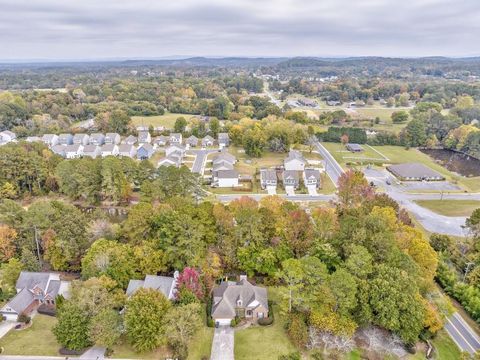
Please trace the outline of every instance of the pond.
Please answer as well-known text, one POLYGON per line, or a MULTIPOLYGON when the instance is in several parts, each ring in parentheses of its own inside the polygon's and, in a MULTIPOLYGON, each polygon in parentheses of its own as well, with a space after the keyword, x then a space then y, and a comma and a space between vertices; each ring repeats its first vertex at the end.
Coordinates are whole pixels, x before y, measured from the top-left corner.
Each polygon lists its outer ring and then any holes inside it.
POLYGON ((465 154, 446 149, 421 149, 422 152, 428 155, 443 166, 449 170, 463 176, 470 177, 480 176, 480 160, 472 157, 465 154))

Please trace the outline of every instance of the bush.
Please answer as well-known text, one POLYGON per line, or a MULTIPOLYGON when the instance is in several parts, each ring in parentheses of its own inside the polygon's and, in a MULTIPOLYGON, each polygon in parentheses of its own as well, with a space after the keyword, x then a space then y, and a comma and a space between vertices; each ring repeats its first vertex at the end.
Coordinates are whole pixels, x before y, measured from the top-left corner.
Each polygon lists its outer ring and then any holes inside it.
POLYGON ((279 356, 278 359, 279 360, 301 360, 301 356, 299 352, 295 352, 288 354, 279 356))
POLYGON ((30 316, 26 315, 28 314, 22 313, 18 315, 17 321, 22 323, 29 324, 31 320, 30 316))
POLYGON ((45 305, 47 304, 43 304, 38 307, 37 312, 44 315, 55 317, 56 315, 56 308, 51 306, 45 305))
POLYGON ((214 320, 210 317, 208 317, 207 320, 207 326, 210 327, 214 327, 215 325, 215 324, 214 320))
POLYGON ((236 317, 231 320, 231 322, 230 326, 232 327, 236 327, 240 321, 240 318, 236 316, 236 317))
POLYGON ((62 348, 59 349, 59 353, 62 355, 82 355, 84 351, 82 351, 70 350, 62 347, 62 348))
POLYGON ((299 315, 292 315, 288 324, 287 333, 289 337, 296 346, 300 348, 304 348, 308 341, 308 329, 303 317, 299 315))
POLYGON ((262 318, 258 319, 258 324, 262 326, 267 326, 272 324, 274 320, 272 317, 265 317, 267 318, 262 318))

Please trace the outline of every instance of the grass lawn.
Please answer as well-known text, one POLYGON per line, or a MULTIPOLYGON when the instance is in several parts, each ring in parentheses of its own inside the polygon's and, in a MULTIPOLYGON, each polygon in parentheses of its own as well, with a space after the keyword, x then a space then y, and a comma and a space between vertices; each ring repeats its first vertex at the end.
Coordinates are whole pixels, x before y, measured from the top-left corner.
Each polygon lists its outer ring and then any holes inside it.
POLYGON ((5 335, 0 341, 0 347, 4 347, 4 354, 13 355, 25 355, 52 356, 57 356, 60 346, 57 342, 55 337, 52 332, 52 328, 56 324, 57 320, 56 318, 40 314, 37 314, 32 320, 32 326, 23 330, 12 330, 5 335))
POLYGON ((210 328, 205 326, 203 326, 197 333, 191 342, 189 347, 189 351, 188 360, 198 360, 204 358, 210 358, 210 355, 214 332, 214 328, 210 328))
MULTIPOLYGON (((283 327, 284 319, 280 313, 277 305, 273 305, 272 311, 274 311, 275 321, 271 326, 254 326, 243 330, 235 331, 235 339, 234 354, 236 360, 277 360, 280 355, 288 354, 297 350, 287 336, 283 327)), ((271 287, 268 290, 269 300, 278 301, 277 290, 271 287)))
POLYGON ((441 330, 436 337, 432 340, 432 344, 435 348, 437 352, 435 359, 440 360, 459 359, 461 353, 459 349, 453 341, 446 332, 445 330, 441 330))
POLYGON ((116 358, 135 359, 146 359, 150 360, 166 358, 172 355, 171 354, 166 346, 163 346, 151 352, 142 353, 138 353, 127 343, 124 338, 121 343, 114 346, 113 351, 112 357, 116 358))
POLYGON ((475 209, 480 208, 480 201, 468 200, 419 200, 415 202, 421 206, 441 215, 452 216, 470 216, 475 209))
MULTIPOLYGON (((386 161, 383 157, 367 145, 362 145, 364 151, 358 153, 354 153, 347 150, 343 144, 339 143, 322 143, 342 167, 346 168, 346 163, 351 162, 363 162, 367 163, 370 161, 382 161, 380 162, 386 161)), ((382 151, 379 152, 383 153, 382 151)))
POLYGON ((178 117, 184 117, 188 122, 191 118, 195 116, 190 114, 172 113, 167 113, 163 115, 153 116, 132 116, 132 124, 136 126, 149 126, 151 125, 155 127, 158 126, 163 126, 168 129, 173 129, 175 122, 178 117))

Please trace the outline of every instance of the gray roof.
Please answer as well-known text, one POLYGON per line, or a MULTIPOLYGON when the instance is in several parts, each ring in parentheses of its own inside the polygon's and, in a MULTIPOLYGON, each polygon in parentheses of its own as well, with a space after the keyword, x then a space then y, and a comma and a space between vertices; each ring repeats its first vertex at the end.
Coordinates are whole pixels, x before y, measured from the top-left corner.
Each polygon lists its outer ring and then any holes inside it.
POLYGON ((306 179, 315 178, 318 182, 320 179, 320 173, 318 169, 305 169, 304 171, 304 175, 306 179))
POLYGON ((90 135, 90 139, 97 140, 104 140, 105 136, 101 133, 94 133, 90 135))
POLYGON ((56 297, 58 293, 60 288, 61 282, 60 280, 51 280, 49 283, 48 288, 46 291, 47 294, 54 298, 56 297))
POLYGON ((44 292, 45 290, 51 273, 33 272, 22 271, 19 276, 16 283, 16 288, 21 289, 25 288, 32 289, 36 286, 40 287, 44 292))
POLYGON ((162 164, 165 163, 171 163, 169 164, 175 166, 179 167, 181 163, 181 158, 178 156, 173 155, 175 154, 171 154, 170 156, 160 159, 158 163, 157 162, 157 166, 168 166, 168 164, 162 164))
POLYGON ((346 146, 348 150, 353 151, 363 151, 363 147, 360 145, 356 143, 348 143, 346 146))
POLYGON ((99 146, 90 144, 91 145, 85 145, 83 149, 83 153, 85 154, 94 153, 98 150, 98 147, 99 146))
POLYGON ((102 146, 101 149, 102 152, 112 152, 117 145, 115 144, 106 144, 102 146))
POLYGON ((132 149, 135 149, 133 145, 129 144, 121 144, 119 145, 118 146, 118 150, 120 154, 131 154, 132 149))
POLYGON ((402 178, 427 179, 444 179, 444 176, 428 167, 422 164, 418 163, 402 163, 404 164, 391 165, 386 168, 396 176, 402 178))
POLYGON ((169 139, 169 137, 164 135, 160 135, 162 136, 157 136, 154 141, 154 143, 167 143, 169 139))
POLYGON ((48 142, 52 140, 56 137, 59 137, 55 134, 44 134, 42 137, 42 141, 46 141, 48 142))
POLYGON ((231 154, 227 152, 223 151, 216 156, 215 156, 213 160, 213 164, 214 164, 221 162, 225 162, 223 161, 229 162, 233 164, 236 162, 236 157, 231 154))
POLYGON ((260 171, 261 179, 267 181, 277 181, 277 175, 275 170, 273 169, 261 169, 260 171))
POLYGON ((285 162, 288 162, 294 160, 299 160, 305 163, 306 163, 306 161, 301 152, 297 150, 290 150, 289 154, 285 160, 285 162))
POLYGON ((192 135, 193 136, 188 137, 186 140, 187 143, 193 145, 197 145, 199 140, 196 136, 192 135))
POLYGON ((229 170, 233 170, 233 165, 231 162, 225 161, 219 161, 213 164, 213 166, 212 171, 216 171, 229 170))
POLYGON ((78 133, 73 136, 74 141, 77 140, 83 140, 84 138, 88 138, 89 136, 87 134, 83 133, 78 133))
POLYGON ((65 154, 65 146, 61 145, 56 145, 51 148, 52 152, 58 155, 64 156, 65 154))
POLYGON ((135 136, 131 135, 126 138, 125 137, 124 143, 127 144, 133 144, 137 142, 137 138, 135 136))
POLYGON ((242 307, 247 307, 255 301, 259 303, 255 306, 251 307, 256 308, 259 304, 268 309, 268 297, 266 288, 259 287, 253 285, 245 279, 238 282, 223 282, 213 290, 213 298, 212 317, 217 318, 232 318, 236 315, 235 310, 238 300, 242 300, 242 307))
POLYGON ((72 152, 77 153, 80 149, 81 144, 69 144, 71 145, 67 145, 64 147, 65 153, 70 152, 72 152))
POLYGON ((141 142, 147 142, 149 135, 150 135, 148 131, 139 131, 138 134, 138 141, 141 142))
POLYGON ((171 133, 170 136, 171 139, 172 137, 178 139, 182 138, 182 134, 180 133, 171 133))
POLYGON ((115 138, 121 136, 117 133, 106 133, 105 137, 106 141, 107 139, 111 141, 113 141, 115 138))
POLYGON ((287 170, 283 171, 283 180, 295 180, 296 183, 297 181, 298 183, 299 179, 298 171, 292 170, 287 170))
POLYGON ((139 288, 155 289, 163 293, 166 297, 170 299, 174 289, 176 285, 176 281, 175 277, 160 276, 152 275, 146 275, 145 280, 130 280, 129 284, 126 291, 126 295, 129 296, 133 295, 139 288))
POLYGON ((213 143, 214 142, 214 138, 212 136, 208 135, 206 136, 202 139, 202 143, 211 142, 213 143))
POLYGON ((27 307, 31 305, 34 300, 34 295, 27 288, 23 288, 20 292, 5 305, 6 306, 13 309, 17 314, 21 314, 27 307))
POLYGON ((218 133, 218 139, 221 140, 229 140, 229 136, 228 133, 218 133))
POLYGON ((218 178, 225 179, 231 179, 238 178, 239 175, 237 171, 232 169, 233 170, 224 170, 214 171, 214 176, 218 178))

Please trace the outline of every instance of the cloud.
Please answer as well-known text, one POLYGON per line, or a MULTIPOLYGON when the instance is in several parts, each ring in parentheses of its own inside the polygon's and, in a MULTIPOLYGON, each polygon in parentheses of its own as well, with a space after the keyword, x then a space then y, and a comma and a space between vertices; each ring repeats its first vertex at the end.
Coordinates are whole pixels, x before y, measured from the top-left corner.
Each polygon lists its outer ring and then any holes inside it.
POLYGON ((177 0, 173 1, 137 0, 0 0, 0 58, 9 59, 44 58, 75 59, 114 57, 159 57, 173 55, 224 56, 349 56, 353 55, 412 56, 440 55, 453 56, 480 55, 476 44, 480 34, 480 5, 477 0, 461 0, 454 3, 448 0, 420 0, 412 1, 382 0, 261 0, 177 0))

